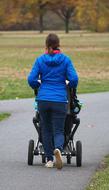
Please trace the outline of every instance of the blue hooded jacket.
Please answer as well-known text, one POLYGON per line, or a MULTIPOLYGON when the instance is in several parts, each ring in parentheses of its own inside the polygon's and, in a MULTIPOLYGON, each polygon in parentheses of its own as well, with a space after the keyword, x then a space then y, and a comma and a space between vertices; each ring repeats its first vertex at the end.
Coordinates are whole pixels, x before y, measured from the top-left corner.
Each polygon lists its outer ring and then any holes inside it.
POLYGON ((72 62, 71 61, 66 55, 60 52, 61 53, 51 54, 44 54, 37 58, 33 67, 28 77, 28 82, 30 86, 34 89, 39 87, 38 91, 37 100, 41 100, 59 102, 67 102, 66 79, 67 80, 69 81, 69 86, 72 88, 76 88, 78 83, 78 76, 72 62), (41 83, 37 80, 41 79, 41 83))

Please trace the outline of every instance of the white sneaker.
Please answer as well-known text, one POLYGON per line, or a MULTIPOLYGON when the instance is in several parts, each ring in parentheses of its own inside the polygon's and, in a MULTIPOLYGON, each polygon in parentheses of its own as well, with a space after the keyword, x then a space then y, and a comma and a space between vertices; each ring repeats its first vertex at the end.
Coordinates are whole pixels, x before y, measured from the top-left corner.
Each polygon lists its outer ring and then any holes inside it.
POLYGON ((55 149, 54 152, 55 158, 56 160, 55 165, 57 169, 62 169, 63 166, 61 153, 59 149, 55 149))
POLYGON ((54 164, 53 161, 48 161, 45 165, 45 167, 49 168, 53 168, 54 164))

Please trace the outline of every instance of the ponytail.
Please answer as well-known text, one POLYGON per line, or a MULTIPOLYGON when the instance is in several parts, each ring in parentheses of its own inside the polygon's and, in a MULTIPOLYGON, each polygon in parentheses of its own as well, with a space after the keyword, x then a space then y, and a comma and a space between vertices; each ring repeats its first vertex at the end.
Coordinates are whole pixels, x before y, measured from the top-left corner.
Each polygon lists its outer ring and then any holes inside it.
POLYGON ((53 49, 54 48, 50 47, 48 49, 48 54, 53 54, 53 49))
POLYGON ((54 50, 58 49, 60 45, 60 42, 58 36, 55 34, 52 33, 48 35, 46 39, 46 47, 48 51, 49 54, 52 54, 54 50))

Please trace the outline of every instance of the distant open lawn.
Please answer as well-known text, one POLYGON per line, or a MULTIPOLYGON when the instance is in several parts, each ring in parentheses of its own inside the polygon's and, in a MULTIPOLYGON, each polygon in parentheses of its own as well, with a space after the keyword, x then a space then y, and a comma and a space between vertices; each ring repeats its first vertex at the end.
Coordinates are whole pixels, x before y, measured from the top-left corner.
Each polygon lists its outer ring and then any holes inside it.
MULTIPOLYGON (((43 53, 45 50, 45 39, 48 33, 40 34, 34 31, 28 32, 0 32, 0 99, 24 98, 28 98, 33 96, 33 91, 29 88, 26 80, 32 66, 36 57, 43 53)), ((74 63, 79 75, 79 83, 78 92, 81 93, 99 92, 104 91, 109 91, 109 33, 98 33, 78 32, 74 31, 76 32, 71 32, 67 35, 62 32, 58 32, 61 42, 61 47, 62 51, 70 56, 74 63)))

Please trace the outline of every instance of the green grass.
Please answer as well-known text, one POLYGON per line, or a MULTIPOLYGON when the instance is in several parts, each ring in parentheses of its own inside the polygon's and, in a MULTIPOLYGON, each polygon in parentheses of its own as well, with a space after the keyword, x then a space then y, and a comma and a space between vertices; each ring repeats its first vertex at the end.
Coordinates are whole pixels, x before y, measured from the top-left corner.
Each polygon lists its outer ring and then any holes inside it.
POLYGON ((0 113, 0 121, 1 121, 7 118, 12 114, 8 113, 0 113))
POLYGON ((1 85, 1 93, 0 91, 1 100, 6 99, 12 99, 25 98, 29 98, 33 96, 33 92, 29 87, 27 84, 27 81, 23 79, 7 79, 9 78, 5 79, 7 78, 3 79, 0 81, 1 85))
POLYGON ((78 89, 78 93, 91 93, 100 92, 104 92, 109 91, 109 81, 107 80, 102 80, 102 79, 95 81, 95 79, 87 79, 86 81, 86 78, 82 78, 79 83, 78 89))
POLYGON ((95 175, 92 179, 92 180, 89 185, 86 189, 87 190, 109 190, 109 156, 106 156, 105 159, 101 165, 100 169, 97 171, 95 175))
MULTIPOLYGON (((27 81, 27 77, 36 58, 45 51, 44 42, 45 44, 45 39, 48 33, 40 34, 34 31, 29 32, 25 32, 19 31, 21 32, 0 32, 0 99, 15 99, 16 97, 21 98, 27 98, 33 96, 33 92, 28 86, 27 81)), ((100 92, 105 91, 109 91, 109 33, 100 34, 95 33, 81 32, 71 32, 67 35, 62 32, 59 32, 59 35, 61 43, 61 47, 62 51, 70 56, 74 63, 79 75, 79 83, 78 92, 81 93, 100 92)))

